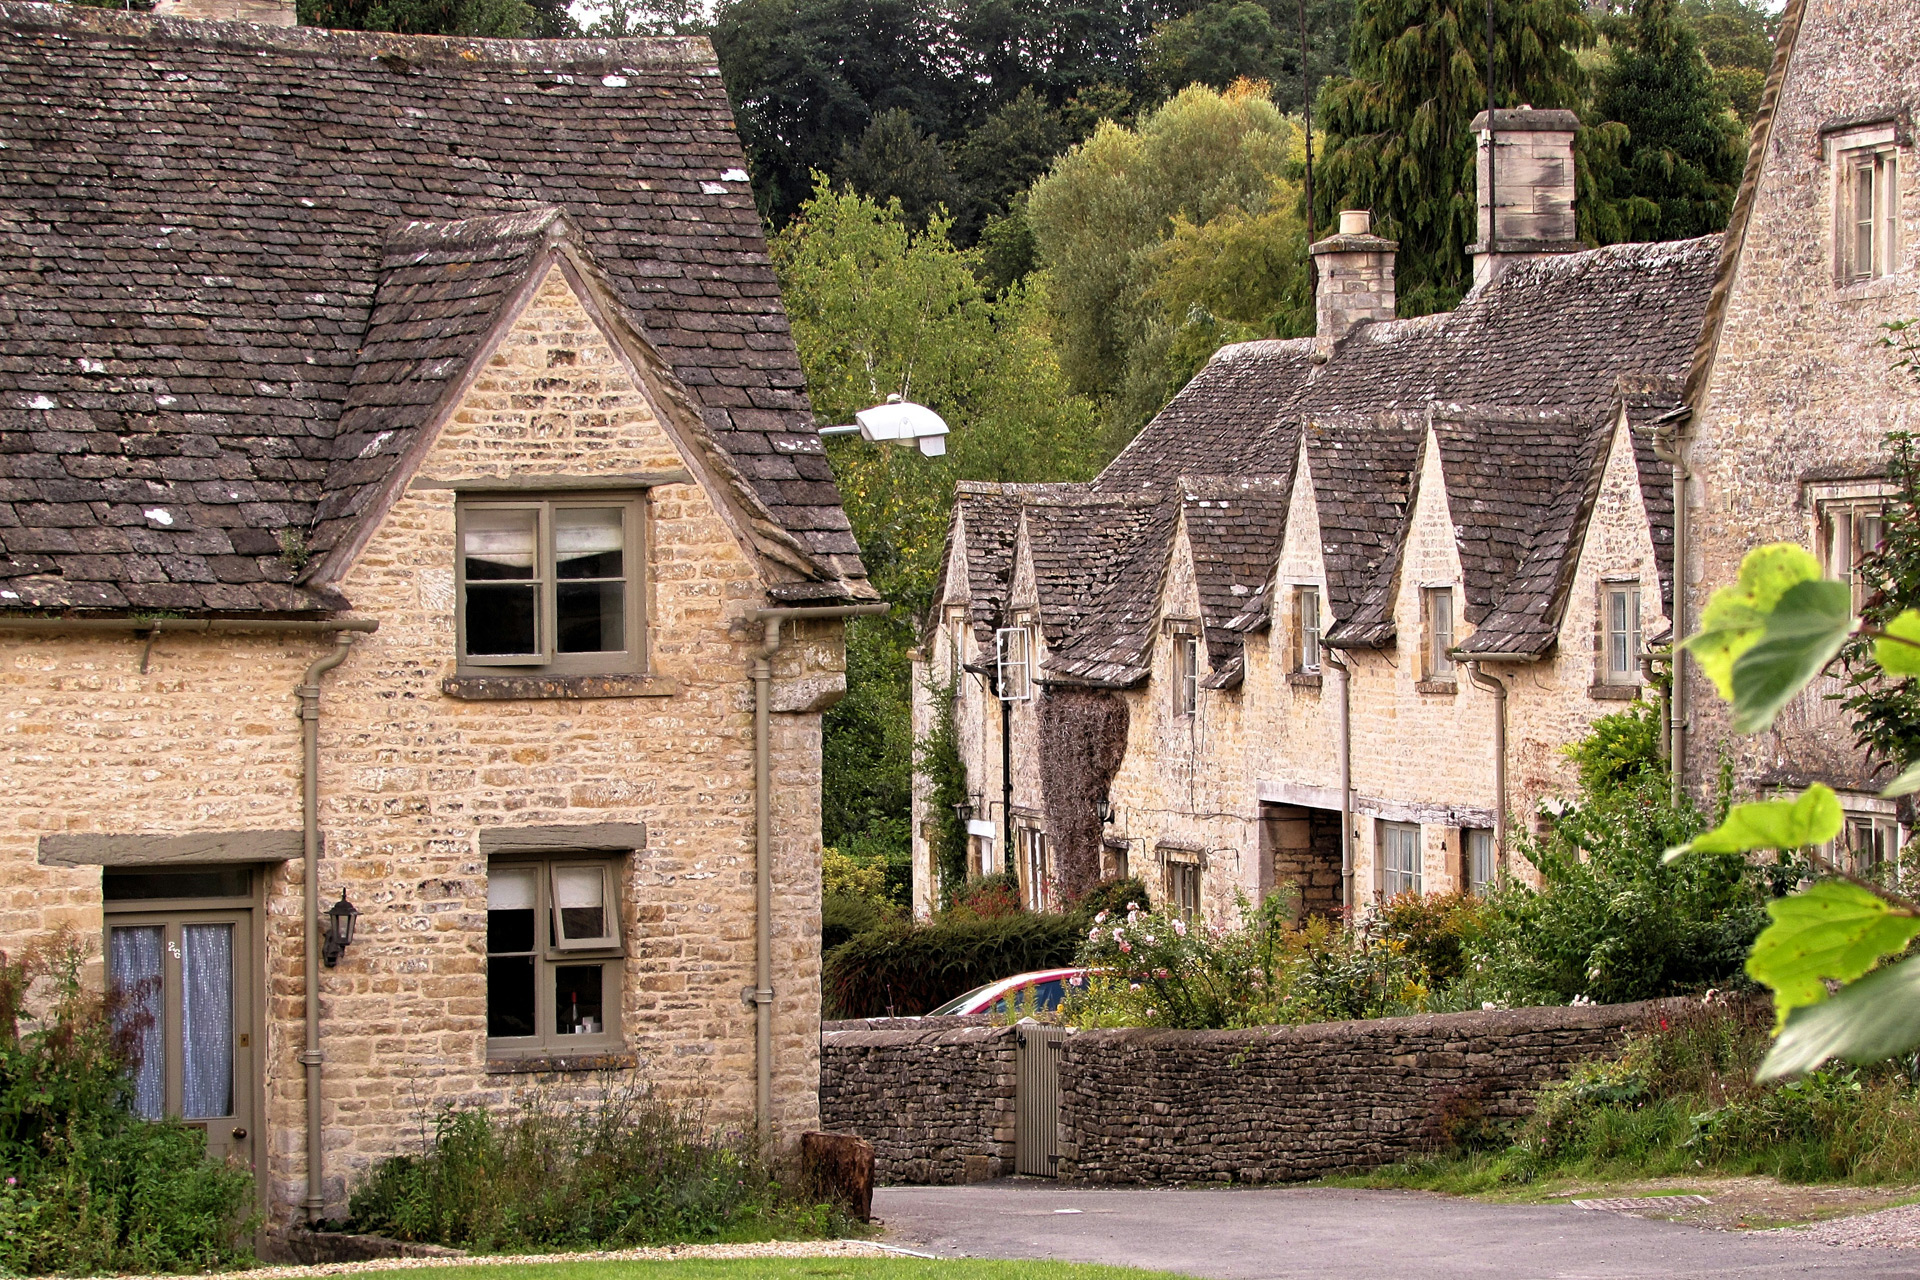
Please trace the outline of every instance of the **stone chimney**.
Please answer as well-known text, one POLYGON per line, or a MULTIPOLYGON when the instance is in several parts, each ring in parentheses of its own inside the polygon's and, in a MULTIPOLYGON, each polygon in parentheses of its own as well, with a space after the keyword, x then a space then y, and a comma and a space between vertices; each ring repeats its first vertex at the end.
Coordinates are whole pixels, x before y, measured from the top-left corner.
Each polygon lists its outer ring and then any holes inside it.
POLYGON ((1488 112, 1480 112, 1470 123, 1478 141, 1477 179, 1477 241, 1466 250, 1475 257, 1474 284, 1478 287, 1492 281, 1512 262, 1585 248, 1577 239, 1574 202, 1576 181, 1573 141, 1579 120, 1570 109, 1539 109, 1524 107, 1493 111, 1491 135, 1488 112), (1493 241, 1489 244, 1490 190, 1498 206, 1493 241), (1489 150, 1493 152, 1493 181, 1489 182, 1489 150))
POLYGON ((1309 246, 1316 273, 1316 344, 1324 351, 1362 321, 1394 319, 1396 305, 1394 271, 1397 243, 1370 233, 1370 210, 1347 210, 1340 212, 1339 232, 1309 246))
POLYGON ((298 22, 294 0, 158 0, 151 11, 156 17, 247 22, 263 25, 295 26, 298 22))

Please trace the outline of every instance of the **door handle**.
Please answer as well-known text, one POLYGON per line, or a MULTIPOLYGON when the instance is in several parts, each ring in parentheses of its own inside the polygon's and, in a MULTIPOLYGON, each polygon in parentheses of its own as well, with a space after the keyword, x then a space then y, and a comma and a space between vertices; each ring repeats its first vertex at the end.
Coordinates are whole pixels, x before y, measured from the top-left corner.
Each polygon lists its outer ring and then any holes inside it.
POLYGON ((244 1140, 248 1135, 248 1131, 243 1127, 235 1127, 231 1132, 231 1137, 235 1140, 244 1140))

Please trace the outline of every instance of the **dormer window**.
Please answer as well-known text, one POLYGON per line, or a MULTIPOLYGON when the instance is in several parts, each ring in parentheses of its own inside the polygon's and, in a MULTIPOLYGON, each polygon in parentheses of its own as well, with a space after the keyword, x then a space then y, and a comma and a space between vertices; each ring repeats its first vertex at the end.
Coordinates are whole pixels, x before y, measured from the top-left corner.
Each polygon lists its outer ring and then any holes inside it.
POLYGON ((1321 668, 1321 640, 1322 632, 1320 592, 1318 586, 1300 586, 1295 588, 1296 641, 1295 652, 1295 671, 1305 674, 1318 673, 1321 668))
POLYGON ((1200 674, 1199 670, 1198 635, 1191 632, 1182 632, 1172 635, 1172 647, 1174 686, 1174 709, 1177 716, 1191 718, 1197 713, 1200 674))
POLYGON ((1426 639, 1425 654, 1425 678, 1430 681, 1450 681, 1455 679, 1455 664, 1450 652, 1454 647, 1454 598, 1452 587, 1432 587, 1422 591, 1422 611, 1426 639))
POLYGON ((643 549, 644 499, 593 497, 462 501, 457 508, 459 667, 474 673, 584 675, 640 671, 644 668, 643 549))
POLYGON ((1603 591, 1604 611, 1604 661, 1601 683, 1613 685, 1637 685, 1640 678, 1640 657, 1643 644, 1641 613, 1641 590, 1638 583, 1617 582, 1605 584, 1603 591))
POLYGON ((1834 186, 1833 206, 1836 279, 1843 285, 1885 276, 1898 270, 1899 189, 1896 132, 1892 123, 1850 129, 1826 139, 1833 166, 1834 186))
POLYGON ((999 696, 1004 701, 1026 701, 1031 699, 1032 636, 1030 628, 1024 625, 997 629, 996 634, 996 665, 999 696))

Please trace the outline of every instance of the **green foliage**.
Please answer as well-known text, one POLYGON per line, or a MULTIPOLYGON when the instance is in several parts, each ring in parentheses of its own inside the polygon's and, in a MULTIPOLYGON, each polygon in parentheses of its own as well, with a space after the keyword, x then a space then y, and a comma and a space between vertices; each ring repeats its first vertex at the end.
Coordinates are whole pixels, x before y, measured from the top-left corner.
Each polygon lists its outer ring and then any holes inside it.
POLYGON ((944 895, 966 882, 969 836, 955 806, 968 801, 968 780, 953 714, 954 695, 950 686, 934 685, 928 692, 934 718, 928 737, 919 746, 918 759, 921 771, 932 786, 928 802, 932 819, 931 844, 932 863, 944 895))
MULTIPOLYGON (((1450 308, 1464 294, 1472 274, 1464 248, 1476 239, 1475 144, 1468 124, 1486 105, 1487 28, 1485 6, 1476 0, 1359 0, 1354 21, 1350 76, 1328 82, 1316 114, 1328 135, 1323 163, 1316 170, 1317 225, 1328 226, 1343 207, 1372 209, 1377 233, 1400 242, 1395 266, 1399 314, 1412 316, 1450 308)), ((1496 105, 1581 108, 1587 80, 1572 51, 1593 43, 1593 32, 1579 0, 1494 0, 1493 75, 1496 105)))
POLYGON ((247 1261, 252 1178, 246 1170, 206 1160, 204 1133, 173 1120, 152 1123, 133 1116, 125 1047, 117 1038, 105 1003, 79 979, 86 951, 70 937, 18 961, 0 955, 0 1168, 8 1175, 0 1189, 0 1270, 10 1274, 145 1272, 197 1272, 247 1261), (33 1009, 25 1003, 34 993, 44 997, 33 1009))
POLYGON ((1772 610, 1786 592, 1795 585, 1819 578, 1819 563, 1804 548, 1792 543, 1775 543, 1750 551, 1744 558, 1735 585, 1716 589, 1702 613, 1700 631, 1682 641, 1682 647, 1691 653, 1725 699, 1733 698, 1733 667, 1738 658, 1760 641, 1772 610))
POLYGON ((1345 73, 1353 9, 1352 0, 1315 0, 1305 6, 1305 33, 1300 26, 1300 6, 1285 0, 1209 0, 1180 17, 1156 26, 1143 54, 1146 79, 1160 97, 1171 97, 1194 83, 1225 91, 1238 79, 1268 82, 1275 105, 1285 112, 1298 113, 1312 88, 1330 76, 1345 73), (1300 65, 1303 33, 1308 47, 1305 72, 1300 65))
POLYGON ((1664 776, 1666 767, 1660 755, 1660 716, 1656 705, 1637 701, 1623 711, 1598 717, 1581 740, 1562 749, 1575 764, 1581 789, 1590 795, 1609 795, 1634 786, 1658 774, 1664 776))
POLYGON ((1804 892, 1767 904, 1773 923, 1755 944, 1746 966, 1750 975, 1773 989, 1776 1009, 1782 1021, 1795 1008, 1816 1004, 1827 998, 1826 981, 1849 983, 1866 975, 1885 956, 1899 954, 1920 931, 1920 918, 1896 912, 1885 900, 1855 885, 1829 879, 1810 885, 1804 892))
POLYGON ((565 6, 550 6, 544 13, 526 0, 297 0, 300 25, 349 30, 385 31, 414 35, 452 35, 491 38, 512 38, 528 35, 566 35, 570 30, 542 30, 543 23, 564 21, 565 6))
POLYGON ((823 954, 853 937, 897 920, 898 913, 887 908, 892 904, 882 904, 870 898, 827 890, 822 895, 821 949, 823 954))
POLYGON ((391 1157, 378 1163, 349 1200, 354 1228, 397 1238, 486 1251, 645 1245, 693 1241, 815 1237, 834 1233, 835 1224, 827 1207, 808 1203, 782 1188, 754 1152, 750 1136, 710 1132, 695 1111, 660 1100, 646 1085, 608 1080, 597 1104, 537 1097, 506 1118, 480 1108, 443 1107, 433 1117, 433 1131, 422 1154, 391 1157))
POLYGON ((1752 0, 1682 0, 1677 12, 1680 19, 1690 28, 1707 63, 1712 67, 1715 86, 1730 105, 1744 127, 1751 127, 1772 60, 1780 13, 1752 0))
POLYGON ((896 109, 877 113, 858 139, 844 144, 834 171, 836 179, 883 206, 897 199, 909 224, 919 231, 938 210, 952 214, 963 212, 960 186, 950 159, 938 140, 921 132, 908 110, 896 109))
POLYGON ((877 907, 885 906, 890 900, 885 866, 855 858, 831 847, 823 849, 822 866, 822 895, 847 897, 869 901, 877 907))
POLYGON ((822 981, 824 1006, 828 1017, 847 1018, 920 1014, 980 985, 1023 972, 1071 964, 1080 935, 1076 918, 1060 915, 1020 912, 988 918, 961 915, 927 924, 897 924, 855 936, 826 955, 822 981))
POLYGON ((1052 329, 1064 374, 1079 392, 1111 399, 1110 418, 1122 438, 1154 415, 1222 341, 1292 335, 1305 315, 1304 229, 1298 217, 1299 185, 1293 171, 1305 141, 1298 125, 1280 114, 1260 85, 1241 82, 1224 93, 1193 85, 1130 128, 1104 121, 1089 140, 1065 154, 1028 194, 1027 215, 1044 268, 1052 329))
MULTIPOLYGON (((1857 571, 1862 587, 1861 619, 1869 626, 1891 626, 1904 611, 1920 606, 1920 451, 1912 434, 1898 431, 1887 436, 1889 495, 1882 510, 1883 545, 1861 558, 1857 571)), ((1842 705, 1850 716, 1858 744, 1875 759, 1903 769, 1920 764, 1920 681, 1904 675, 1893 679, 1881 668, 1886 658, 1901 659, 1865 638, 1856 638, 1841 652, 1847 684, 1842 705)), ((1910 321, 1887 325, 1886 344, 1900 355, 1895 366, 1913 372, 1915 329, 1910 321)))

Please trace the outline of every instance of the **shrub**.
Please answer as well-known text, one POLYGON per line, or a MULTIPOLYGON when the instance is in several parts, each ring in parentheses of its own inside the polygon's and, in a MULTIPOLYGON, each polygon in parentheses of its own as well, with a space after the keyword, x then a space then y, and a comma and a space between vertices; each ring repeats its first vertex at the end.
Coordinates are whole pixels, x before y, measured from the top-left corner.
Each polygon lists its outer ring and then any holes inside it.
POLYGON ((695 1111, 660 1100, 647 1086, 608 1079, 599 1103, 588 1108, 539 1097, 504 1119, 482 1109, 445 1107, 434 1116, 432 1140, 423 1154, 391 1157, 378 1163, 349 1200, 353 1227, 397 1238, 486 1251, 531 1247, 568 1248, 825 1235, 837 1225, 828 1209, 791 1196, 773 1179, 746 1135, 708 1132, 695 1111))
POLYGON ((991 919, 1019 914, 1024 911, 1016 875, 1010 871, 983 876, 973 877, 954 889, 948 907, 940 918, 950 922, 971 919, 991 919))
POLYGON ((900 1016, 919 1014, 980 985, 1027 971, 1071 964, 1080 935, 1074 918, 1053 914, 1020 912, 990 917, 955 912, 930 924, 893 924, 853 937, 827 954, 822 980, 824 1004, 829 1017, 854 1018, 886 1015, 890 1008, 900 1016))
POLYGON ((8 1175, 0 1190, 0 1269, 13 1274, 196 1271, 232 1265, 246 1258, 252 1178, 245 1170, 206 1160, 204 1134, 175 1121, 151 1122, 132 1115, 125 1043, 115 1034, 106 1001, 80 983, 86 950, 69 934, 51 946, 14 961, 0 955, 0 1166, 8 1175), (26 1004, 35 993, 47 997, 36 1015, 26 1004))
POLYGON ((882 909, 870 899, 839 894, 826 894, 822 900, 821 946, 823 954, 853 937, 879 927, 897 918, 896 914, 882 909))

